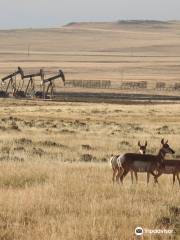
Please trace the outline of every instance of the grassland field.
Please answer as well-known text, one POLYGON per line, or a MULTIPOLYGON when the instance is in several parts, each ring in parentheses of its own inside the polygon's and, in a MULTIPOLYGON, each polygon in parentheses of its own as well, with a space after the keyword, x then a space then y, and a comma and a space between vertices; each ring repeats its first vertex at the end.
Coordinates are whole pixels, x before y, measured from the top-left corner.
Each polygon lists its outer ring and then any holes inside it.
MULTIPOLYGON (((174 158, 179 160, 180 154, 179 142, 180 138, 180 117, 179 104, 161 105, 125 105, 74 103, 56 103, 52 102, 8 100, 0 100, 0 130, 1 134, 0 145, 1 152, 0 157, 0 164, 1 168, 0 175, 0 239, 7 239, 108 239, 128 239, 135 239, 134 230, 136 226, 152 229, 159 228, 174 229, 174 234, 170 239, 179 239, 180 234, 179 215, 176 211, 180 206, 180 195, 178 182, 172 188, 172 176, 164 175, 159 179, 159 186, 154 186, 152 177, 148 188, 146 184, 146 174, 139 174, 139 183, 132 185, 129 174, 124 181, 124 186, 112 183, 112 172, 108 160, 111 155, 126 152, 138 152, 137 140, 148 141, 147 152, 156 154, 160 146, 160 140, 164 137, 169 140, 169 144, 176 152, 174 158)), ((151 239, 169 239, 167 235, 151 236, 151 239)), ((149 234, 143 239, 150 239, 149 234)))

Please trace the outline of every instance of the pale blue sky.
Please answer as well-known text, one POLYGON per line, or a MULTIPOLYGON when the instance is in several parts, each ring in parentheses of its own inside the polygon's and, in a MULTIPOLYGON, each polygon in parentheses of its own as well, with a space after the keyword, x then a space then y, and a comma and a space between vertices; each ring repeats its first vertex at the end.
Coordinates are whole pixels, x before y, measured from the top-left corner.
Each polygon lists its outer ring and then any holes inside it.
POLYGON ((144 19, 167 20, 180 20, 180 0, 0 0, 0 29, 13 28, 38 27, 49 27, 60 26, 70 22, 83 21, 112 21, 130 19, 144 19))

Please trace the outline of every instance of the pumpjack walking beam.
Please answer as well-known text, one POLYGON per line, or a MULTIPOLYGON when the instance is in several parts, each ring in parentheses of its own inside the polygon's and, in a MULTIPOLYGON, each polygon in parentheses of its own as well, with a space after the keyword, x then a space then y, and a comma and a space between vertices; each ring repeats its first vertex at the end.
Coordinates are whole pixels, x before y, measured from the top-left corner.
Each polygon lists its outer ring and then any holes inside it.
MULTIPOLYGON (((18 70, 13 73, 6 76, 1 79, 3 84, 4 82, 5 84, 5 81, 9 80, 9 81, 6 88, 5 93, 7 94, 10 84, 14 87, 12 88, 16 88, 16 86, 13 86, 13 77, 15 77, 19 74, 20 74, 22 78, 23 73, 22 69, 19 67, 18 66, 18 70)), ((15 91, 16 91, 16 89, 12 89, 15 91)))
POLYGON ((30 74, 26 75, 25 76, 23 72, 22 79, 25 80, 23 79, 28 79, 28 83, 26 88, 25 91, 25 96, 27 96, 27 93, 30 86, 31 86, 32 89, 35 90, 34 87, 34 83, 33 78, 36 77, 41 77, 41 81, 45 80, 44 79, 44 73, 43 69, 39 69, 41 70, 37 73, 30 74))

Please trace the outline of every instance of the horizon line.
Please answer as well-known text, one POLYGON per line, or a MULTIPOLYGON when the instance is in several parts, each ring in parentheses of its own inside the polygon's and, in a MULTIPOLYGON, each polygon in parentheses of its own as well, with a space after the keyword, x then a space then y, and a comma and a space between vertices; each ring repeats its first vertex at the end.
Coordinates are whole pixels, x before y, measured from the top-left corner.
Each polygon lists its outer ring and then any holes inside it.
POLYGON ((84 23, 122 23, 120 22, 125 23, 127 22, 131 23, 135 22, 154 23, 167 23, 180 22, 180 19, 171 19, 167 20, 153 19, 118 19, 120 20, 110 21, 103 21, 105 20, 99 21, 91 21, 87 20, 83 21, 73 21, 66 23, 62 25, 55 25, 37 26, 32 26, 18 27, 0 28, 0 31, 5 31, 22 30, 31 30, 46 29, 50 29, 61 28, 65 27, 69 25, 84 23))

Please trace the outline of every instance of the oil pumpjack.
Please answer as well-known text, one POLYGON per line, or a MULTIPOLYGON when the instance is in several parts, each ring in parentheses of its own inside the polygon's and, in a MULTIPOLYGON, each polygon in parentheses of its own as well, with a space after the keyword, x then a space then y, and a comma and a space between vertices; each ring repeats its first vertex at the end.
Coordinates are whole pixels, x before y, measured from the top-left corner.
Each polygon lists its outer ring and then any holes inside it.
POLYGON ((35 86, 35 82, 34 78, 36 77, 40 77, 42 82, 44 78, 44 73, 43 68, 42 70, 41 68, 39 72, 25 75, 23 71, 22 70, 21 75, 23 83, 23 85, 26 80, 27 80, 27 85, 24 92, 23 90, 22 92, 22 89, 17 91, 16 93, 16 97, 34 97, 36 94, 35 86))
POLYGON ((14 72, 13 73, 6 76, 1 79, 2 80, 1 82, 1 86, 6 88, 4 89, 6 90, 1 90, 0 92, 0 96, 3 97, 8 97, 9 95, 8 91, 11 86, 12 93, 14 97, 15 95, 17 86, 15 85, 17 85, 16 82, 16 77, 17 75, 21 75, 21 78, 23 73, 23 72, 21 68, 19 67, 18 66, 18 70, 14 72))
POLYGON ((40 69, 39 72, 25 75, 24 72, 21 67, 18 67, 17 71, 14 72, 2 78, 1 85, 2 90, 0 90, 0 97, 8 97, 10 93, 9 88, 11 87, 13 97, 21 98, 30 97, 37 97, 45 99, 50 99, 54 98, 55 88, 55 80, 61 78, 63 82, 64 86, 65 84, 65 76, 62 70, 58 70, 58 74, 45 79, 44 69, 40 69), (42 90, 41 91, 37 91, 35 83, 35 79, 36 77, 40 77, 41 81, 41 86, 42 90), (19 84, 17 84, 16 79, 16 75, 20 75, 21 79, 19 80, 19 84), (24 91, 23 89, 24 85, 26 86, 24 91))
POLYGON ((42 92, 42 96, 44 99, 48 98, 53 99, 54 95, 55 83, 54 81, 59 78, 61 78, 63 82, 64 86, 65 84, 65 76, 62 70, 59 70, 58 74, 56 75, 43 80, 42 83, 43 90, 42 92))

